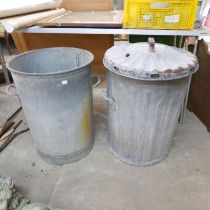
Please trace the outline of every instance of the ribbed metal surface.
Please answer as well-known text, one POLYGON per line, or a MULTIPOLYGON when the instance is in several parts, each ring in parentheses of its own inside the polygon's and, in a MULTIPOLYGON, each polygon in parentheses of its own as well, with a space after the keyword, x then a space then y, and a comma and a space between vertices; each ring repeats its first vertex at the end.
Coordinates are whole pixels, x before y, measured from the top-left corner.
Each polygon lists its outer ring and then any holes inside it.
POLYGON ((108 84, 108 97, 114 99, 114 103, 108 102, 108 110, 109 115, 108 122, 108 139, 111 152, 120 159, 130 164, 138 165, 142 166, 156 164, 166 157, 173 139, 174 132, 177 124, 184 98, 186 94, 189 77, 170 81, 142 81, 124 77, 116 74, 110 71, 107 72, 108 84))
POLYGON ((41 157, 50 163, 57 164, 62 164, 77 161, 87 154, 91 149, 93 145, 92 124, 92 96, 91 73, 90 64, 93 58, 92 54, 75 48, 51 48, 41 50, 33 51, 13 59, 8 65, 11 71, 23 108, 23 110, 32 134, 34 142, 41 157))
POLYGON ((195 55, 185 50, 157 43, 155 45, 155 41, 153 38, 149 38, 148 43, 143 42, 132 44, 116 45, 106 51, 103 62, 107 69, 113 72, 122 76, 145 81, 155 81, 172 80, 187 77, 197 71, 198 61, 195 55))

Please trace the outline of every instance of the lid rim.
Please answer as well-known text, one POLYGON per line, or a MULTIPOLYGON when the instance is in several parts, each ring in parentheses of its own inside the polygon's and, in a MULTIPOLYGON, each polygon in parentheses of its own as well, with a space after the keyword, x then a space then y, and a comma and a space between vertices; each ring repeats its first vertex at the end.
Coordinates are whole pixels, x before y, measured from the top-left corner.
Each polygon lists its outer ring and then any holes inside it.
MULTIPOLYGON (((131 74, 126 74, 121 72, 117 70, 116 70, 108 65, 107 65, 105 61, 103 61, 103 63, 107 70, 108 70, 116 74, 127 78, 143 81, 167 81, 179 79, 188 77, 195 73, 198 69, 199 68, 199 64, 197 62, 197 65, 193 66, 192 67, 192 68, 187 69, 177 73, 175 72, 171 73, 163 72, 157 72, 157 73, 159 76, 154 75, 155 73, 152 74, 148 72, 143 72, 142 70, 142 75, 147 75, 145 76, 140 76, 139 73, 141 72, 138 72, 138 74, 136 77, 131 75, 131 74), (152 75, 154 76, 151 76, 152 75)), ((129 73, 129 71, 127 72, 129 73)))
POLYGON ((157 43, 156 46, 158 50, 157 50, 151 54, 151 52, 148 52, 148 43, 142 42, 143 43, 138 43, 123 45, 118 45, 114 46, 107 50, 104 57, 103 62, 105 67, 111 71, 120 75, 127 77, 133 78, 133 79, 157 81, 160 80, 171 80, 188 76, 192 74, 197 71, 198 65, 198 60, 196 56, 190 52, 176 47, 157 43))

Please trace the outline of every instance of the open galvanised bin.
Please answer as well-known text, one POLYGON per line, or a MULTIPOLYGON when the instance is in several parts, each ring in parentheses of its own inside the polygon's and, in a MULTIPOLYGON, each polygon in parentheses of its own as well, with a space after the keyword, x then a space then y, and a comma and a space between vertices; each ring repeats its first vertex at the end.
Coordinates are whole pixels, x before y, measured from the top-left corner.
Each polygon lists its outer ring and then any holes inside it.
POLYGON ((155 44, 154 39, 149 39, 149 43, 141 43, 120 45, 114 46, 107 51, 104 58, 104 64, 107 69, 107 95, 104 95, 108 102, 108 141, 111 152, 121 160, 130 164, 143 166, 156 164, 164 159, 167 155, 172 142, 174 133, 189 84, 190 75, 194 73, 198 67, 197 57, 191 53, 181 49, 161 44, 155 44))
POLYGON ((92 89, 91 66, 93 59, 93 54, 83 49, 59 47, 57 48, 49 48, 30 51, 17 56, 10 61, 7 66, 11 72, 25 115, 26 119, 31 131, 32 136, 38 152, 43 159, 50 163, 57 164, 63 164, 76 161, 85 156, 91 149, 93 145, 92 124, 92 89))

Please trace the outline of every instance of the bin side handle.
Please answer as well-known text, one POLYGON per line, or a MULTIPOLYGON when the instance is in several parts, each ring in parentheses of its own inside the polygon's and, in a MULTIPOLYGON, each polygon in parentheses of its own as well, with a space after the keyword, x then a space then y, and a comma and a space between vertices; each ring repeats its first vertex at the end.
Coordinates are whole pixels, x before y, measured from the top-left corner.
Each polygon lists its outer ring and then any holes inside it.
POLYGON ((16 84, 11 84, 7 86, 6 89, 6 94, 12 96, 18 96, 17 91, 15 85, 16 84), (10 90, 13 89, 13 91, 10 90))
POLYGON ((100 92, 100 94, 105 100, 109 102, 113 105, 115 111, 115 101, 113 97, 111 96, 112 97, 108 96, 107 91, 103 90, 100 92))
POLYGON ((92 85, 92 88, 94 88, 98 86, 100 84, 101 80, 99 76, 97 75, 93 75, 92 77, 92 81, 94 79, 96 79, 96 83, 92 85))

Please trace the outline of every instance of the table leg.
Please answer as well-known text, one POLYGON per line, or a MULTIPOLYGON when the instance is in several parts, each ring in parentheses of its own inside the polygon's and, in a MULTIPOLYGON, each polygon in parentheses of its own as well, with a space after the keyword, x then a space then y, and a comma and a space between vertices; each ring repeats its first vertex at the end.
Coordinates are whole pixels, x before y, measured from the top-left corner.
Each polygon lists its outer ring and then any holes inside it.
POLYGON ((174 36, 174 45, 176 48, 177 42, 177 36, 174 36))
MULTIPOLYGON (((183 106, 182 105, 181 115, 180 113, 179 123, 183 123, 182 124, 184 123, 185 115, 186 112, 188 99, 190 88, 192 77, 191 75, 189 81, 186 95, 183 106)), ((194 47, 193 54, 194 54, 196 55, 198 43, 198 37, 196 37, 194 47)), ((185 50, 188 50, 188 46, 187 49, 185 50)))
POLYGON ((183 39, 183 35, 182 37, 181 35, 179 43, 179 48, 182 48, 183 39))
POLYGON ((1 45, 1 42, 0 44, 0 60, 2 67, 3 73, 7 84, 8 84, 12 83, 10 81, 8 72, 6 66, 5 62, 3 49, 1 45))

